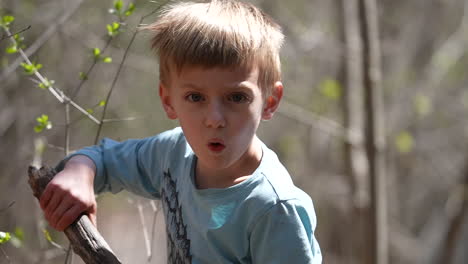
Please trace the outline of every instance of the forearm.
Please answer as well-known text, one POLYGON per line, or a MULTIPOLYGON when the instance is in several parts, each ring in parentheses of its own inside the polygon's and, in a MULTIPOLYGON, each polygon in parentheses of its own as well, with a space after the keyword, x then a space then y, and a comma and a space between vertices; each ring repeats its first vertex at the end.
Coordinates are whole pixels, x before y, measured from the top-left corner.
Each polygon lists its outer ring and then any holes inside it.
POLYGON ((92 222, 95 223, 96 208, 96 204, 93 186, 96 168, 94 162, 88 157, 81 155, 76 155, 67 160, 62 171, 56 174, 55 176, 47 186, 40 198, 40 204, 50 225, 59 231, 63 230, 75 220, 78 216, 84 212, 88 214, 92 222))
POLYGON ((82 172, 82 175, 84 175, 92 182, 93 182, 96 172, 96 167, 94 161, 92 160, 88 157, 84 155, 77 155, 72 157, 66 162, 66 163, 64 167, 65 170, 71 169, 82 172))

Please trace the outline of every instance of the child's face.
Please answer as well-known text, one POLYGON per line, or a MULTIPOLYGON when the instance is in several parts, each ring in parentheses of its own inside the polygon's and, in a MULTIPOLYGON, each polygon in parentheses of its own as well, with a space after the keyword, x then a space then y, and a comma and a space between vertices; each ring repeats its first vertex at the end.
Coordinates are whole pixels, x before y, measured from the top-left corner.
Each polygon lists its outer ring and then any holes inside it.
POLYGON ((226 169, 242 161, 247 161, 251 158, 261 157, 261 148, 252 144, 256 131, 261 120, 267 120, 271 118, 278 105, 282 95, 282 82, 276 82, 272 95, 267 98, 263 98, 261 89, 257 86, 258 80, 258 71, 255 66, 251 69, 242 67, 232 68, 218 68, 186 67, 178 74, 171 71, 168 87, 160 84, 160 96, 165 110, 169 118, 178 119, 188 141, 203 166, 213 169, 226 169))

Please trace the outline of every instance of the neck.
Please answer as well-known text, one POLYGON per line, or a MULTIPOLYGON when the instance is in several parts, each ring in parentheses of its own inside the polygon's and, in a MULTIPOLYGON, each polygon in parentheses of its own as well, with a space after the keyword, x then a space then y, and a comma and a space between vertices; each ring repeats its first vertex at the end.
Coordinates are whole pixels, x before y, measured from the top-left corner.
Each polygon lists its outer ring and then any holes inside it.
POLYGON ((262 157, 262 150, 260 140, 256 137, 254 137, 250 148, 244 153, 240 159, 230 166, 222 169, 214 169, 203 166, 204 165, 197 161, 195 178, 197 189, 217 188, 226 188, 242 182, 248 179, 260 164, 262 157))

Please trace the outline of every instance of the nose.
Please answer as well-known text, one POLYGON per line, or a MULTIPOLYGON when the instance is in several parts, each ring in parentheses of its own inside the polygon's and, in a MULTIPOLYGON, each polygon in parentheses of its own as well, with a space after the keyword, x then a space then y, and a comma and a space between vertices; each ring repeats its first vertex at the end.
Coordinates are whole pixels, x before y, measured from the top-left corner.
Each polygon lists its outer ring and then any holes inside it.
POLYGON ((222 103, 214 101, 210 103, 206 110, 205 117, 205 124, 207 127, 214 128, 220 128, 225 127, 226 124, 224 108, 222 104, 222 103))

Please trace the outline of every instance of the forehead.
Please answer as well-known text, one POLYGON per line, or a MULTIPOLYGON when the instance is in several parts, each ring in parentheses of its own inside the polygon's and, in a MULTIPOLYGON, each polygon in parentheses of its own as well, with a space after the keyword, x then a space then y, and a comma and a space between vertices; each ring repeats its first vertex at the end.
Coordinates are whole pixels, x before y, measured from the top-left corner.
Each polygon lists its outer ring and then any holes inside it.
POLYGON ((201 88, 215 86, 225 88, 234 88, 243 87, 253 89, 259 89, 258 84, 259 71, 257 67, 232 66, 230 67, 208 67, 187 65, 178 71, 174 70, 170 70, 171 82, 174 86, 187 87, 192 87, 201 88))

